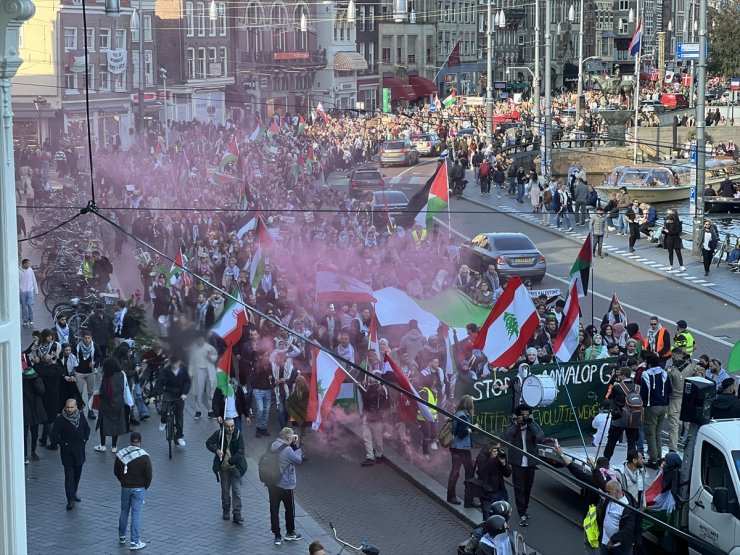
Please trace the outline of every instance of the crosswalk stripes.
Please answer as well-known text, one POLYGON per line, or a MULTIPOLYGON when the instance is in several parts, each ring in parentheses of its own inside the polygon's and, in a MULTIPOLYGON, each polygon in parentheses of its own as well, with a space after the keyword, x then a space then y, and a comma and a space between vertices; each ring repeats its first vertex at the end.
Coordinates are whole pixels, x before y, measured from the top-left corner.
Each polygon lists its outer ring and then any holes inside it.
POLYGON ((715 286, 716 284, 714 283, 709 282, 705 283, 700 284, 707 287, 711 286, 715 286))

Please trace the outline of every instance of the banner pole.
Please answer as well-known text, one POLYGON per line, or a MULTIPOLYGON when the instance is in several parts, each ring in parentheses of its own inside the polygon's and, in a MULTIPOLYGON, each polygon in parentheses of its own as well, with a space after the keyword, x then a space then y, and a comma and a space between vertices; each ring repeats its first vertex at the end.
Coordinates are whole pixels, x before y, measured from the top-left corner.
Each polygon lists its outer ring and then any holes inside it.
MULTIPOLYGON (((563 386, 566 392, 570 406, 574 415, 575 421, 586 457, 588 458, 588 452, 585 444, 585 440, 583 434, 578 418, 578 415, 572 400, 567 384, 563 382, 563 386)), ((556 356, 555 360, 557 367, 559 371, 561 370, 560 363, 556 356)))

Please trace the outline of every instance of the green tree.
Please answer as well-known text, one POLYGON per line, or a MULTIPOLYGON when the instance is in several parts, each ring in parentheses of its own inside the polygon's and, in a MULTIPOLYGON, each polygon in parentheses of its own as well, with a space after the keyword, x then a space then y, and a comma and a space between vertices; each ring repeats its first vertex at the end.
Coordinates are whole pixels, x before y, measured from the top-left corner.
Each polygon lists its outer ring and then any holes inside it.
POLYGON ((727 79, 740 76, 740 42, 738 38, 740 34, 740 3, 736 0, 727 3, 720 11, 710 10, 708 30, 709 44, 709 53, 708 68, 711 73, 721 75, 727 79))

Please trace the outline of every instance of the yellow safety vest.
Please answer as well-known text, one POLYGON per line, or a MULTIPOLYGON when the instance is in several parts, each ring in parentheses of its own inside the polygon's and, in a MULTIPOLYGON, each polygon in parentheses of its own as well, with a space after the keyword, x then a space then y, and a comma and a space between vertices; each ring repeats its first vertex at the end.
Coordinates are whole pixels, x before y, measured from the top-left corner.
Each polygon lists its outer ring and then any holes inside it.
POLYGON ((427 234, 427 233, 426 229, 423 229, 421 235, 418 234, 416 230, 413 230, 411 234, 417 250, 421 248, 421 243, 426 240, 427 234))
POLYGON ((682 348, 688 355, 692 355, 695 349, 695 340, 693 336, 689 331, 683 331, 675 335, 674 343, 675 347, 682 348))
MULTIPOLYGON (((436 398, 433 392, 429 388, 425 387, 419 391, 419 396, 423 398, 422 392, 426 391, 427 395, 427 401, 432 404, 436 406, 436 398)), ((436 421, 437 416, 437 411, 431 407, 428 407, 430 412, 436 421)), ((420 410, 417 413, 417 420, 426 421, 420 410)))

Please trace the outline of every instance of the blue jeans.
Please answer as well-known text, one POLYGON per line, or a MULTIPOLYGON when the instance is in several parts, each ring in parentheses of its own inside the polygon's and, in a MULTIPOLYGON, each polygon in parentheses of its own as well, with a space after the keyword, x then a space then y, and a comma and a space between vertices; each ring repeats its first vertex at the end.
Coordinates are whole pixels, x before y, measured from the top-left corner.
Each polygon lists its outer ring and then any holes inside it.
POLYGON ((270 390, 254 389, 254 396, 256 407, 256 427, 260 429, 266 429, 268 420, 271 403, 272 391, 270 390))
POLYGON ((286 400, 282 399, 279 395, 276 400, 279 422, 281 429, 287 426, 289 419, 286 400))
POLYGON ((515 176, 511 176, 510 178, 509 176, 509 184, 508 193, 511 194, 515 194, 516 192, 516 178, 515 176))
POLYGON ((146 489, 142 487, 140 488, 131 488, 121 487, 121 511, 119 521, 119 537, 125 537, 130 511, 131 515, 131 531, 130 542, 135 543, 140 541, 141 514, 145 501, 146 489))
POLYGON ((565 222, 565 229, 572 228, 572 225, 570 217, 568 212, 561 212, 557 214, 556 221, 556 227, 560 227, 561 222, 564 218, 565 222))
POLYGON ((626 210, 619 210, 619 216, 617 230, 618 233, 627 233, 629 230, 629 224, 626 218, 626 210))
POLYGON ((518 182, 517 185, 517 202, 523 203, 523 197, 525 193, 525 184, 522 182, 518 182))
POLYGON ((140 384, 136 383, 133 387, 133 394, 134 400, 140 419, 145 416, 149 416, 148 409, 143 399, 142 393, 142 389, 140 384))
POLYGON ((20 292, 20 299, 22 322, 30 322, 34 320, 33 308, 35 301, 35 293, 32 291, 25 292, 20 292))

